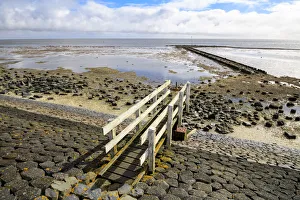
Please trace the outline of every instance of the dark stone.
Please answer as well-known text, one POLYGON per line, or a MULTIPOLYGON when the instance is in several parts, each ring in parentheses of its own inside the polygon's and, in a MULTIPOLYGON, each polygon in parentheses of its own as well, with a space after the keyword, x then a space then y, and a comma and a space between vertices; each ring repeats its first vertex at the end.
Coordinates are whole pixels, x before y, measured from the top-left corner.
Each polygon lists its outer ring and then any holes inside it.
POLYGON ((284 126, 285 124, 286 123, 282 120, 278 120, 277 122, 277 126, 284 126))
POLYGON ((31 181, 31 185, 37 188, 44 189, 48 188, 48 186, 49 188, 51 184, 54 179, 51 177, 45 176, 47 177, 40 177, 31 181))
POLYGON ((12 181, 15 180, 20 180, 21 178, 20 174, 18 172, 17 168, 12 166, 8 166, 10 167, 7 167, 1 170, 1 175, 0 179, 5 182, 7 183, 12 181))
POLYGON ((284 132, 284 136, 288 139, 296 139, 296 135, 286 132, 284 132))
POLYGON ((11 191, 15 192, 29 186, 27 181, 25 180, 21 180, 15 179, 17 180, 14 180, 10 182, 5 184, 5 188, 6 187, 11 189, 11 191))
POLYGON ((16 196, 17 196, 19 200, 31 200, 41 195, 41 189, 32 187, 28 187, 21 189, 16 192, 16 196))
POLYGON ((166 191, 164 189, 157 186, 151 186, 146 190, 146 194, 157 196, 161 198, 165 195, 166 195, 166 191))
POLYGON ((24 179, 30 181, 35 179, 41 177, 45 176, 45 172, 41 169, 37 168, 30 168, 27 170, 22 172, 21 175, 24 179))
POLYGON ((273 126, 273 123, 269 121, 265 123, 265 126, 270 128, 271 127, 273 126))
POLYGON ((171 187, 169 191, 170 194, 177 196, 182 199, 183 199, 189 196, 189 194, 182 188, 177 188, 171 187))
POLYGON ((10 194, 10 190, 9 189, 4 187, 0 187, 0 199, 3 200, 16 200, 16 197, 10 194))

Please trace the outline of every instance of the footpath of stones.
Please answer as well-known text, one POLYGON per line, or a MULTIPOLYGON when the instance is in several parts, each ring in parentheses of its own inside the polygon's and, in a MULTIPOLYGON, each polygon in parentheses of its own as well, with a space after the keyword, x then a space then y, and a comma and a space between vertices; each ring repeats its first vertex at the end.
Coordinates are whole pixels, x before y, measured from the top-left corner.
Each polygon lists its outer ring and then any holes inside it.
POLYGON ((215 135, 198 131, 189 142, 175 142, 171 150, 162 150, 156 160, 156 173, 151 176, 146 176, 133 188, 127 184, 123 185, 112 183, 97 176, 90 170, 101 165, 100 161, 103 155, 101 148, 107 140, 101 135, 98 127, 19 110, 15 108, 0 106, 1 120, 0 151, 0 199, 126 199, 156 199, 242 199, 268 199, 272 200, 281 199, 300 199, 300 173, 296 170, 299 163, 298 151, 274 146, 231 138, 223 135, 215 135), (264 163, 254 159, 259 157, 267 159, 264 163), (279 161, 276 167, 273 161, 279 161))

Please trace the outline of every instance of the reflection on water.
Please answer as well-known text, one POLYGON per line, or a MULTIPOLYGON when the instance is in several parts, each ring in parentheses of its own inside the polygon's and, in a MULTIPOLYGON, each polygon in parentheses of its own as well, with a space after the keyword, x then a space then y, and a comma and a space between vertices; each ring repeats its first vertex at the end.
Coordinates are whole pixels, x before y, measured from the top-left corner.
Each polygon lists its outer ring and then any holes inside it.
POLYGON ((238 62, 264 70, 268 73, 275 76, 288 76, 293 77, 300 78, 300 50, 273 50, 251 49, 245 49, 223 48, 198 48, 201 50, 211 53, 219 55, 238 62))
POLYGON ((43 69, 47 70, 51 69, 55 69, 58 67, 62 67, 66 69, 70 69, 76 72, 82 72, 86 71, 86 68, 105 67, 109 67, 123 72, 134 71, 139 76, 144 76, 148 78, 152 81, 161 81, 169 79, 173 82, 180 82, 180 83, 188 81, 194 82, 198 82, 200 76, 210 77, 213 75, 208 72, 200 72, 198 66, 191 66, 178 63, 175 64, 156 59, 151 59, 147 58, 130 56, 118 55, 72 55, 50 55, 45 57, 39 58, 22 58, 21 62, 14 64, 9 65, 9 67, 18 68, 24 68, 43 69), (170 73, 169 70, 176 72, 177 73, 170 73))

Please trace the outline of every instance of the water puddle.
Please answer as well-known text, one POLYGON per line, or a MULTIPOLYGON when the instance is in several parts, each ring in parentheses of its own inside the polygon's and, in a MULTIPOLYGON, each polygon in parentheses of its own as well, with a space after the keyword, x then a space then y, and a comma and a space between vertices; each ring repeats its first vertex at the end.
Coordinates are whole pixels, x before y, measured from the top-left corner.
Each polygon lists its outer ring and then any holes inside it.
POLYGON ((18 58, 21 61, 15 64, 10 64, 9 67, 16 68, 24 68, 41 69, 48 70, 57 69, 58 67, 62 67, 66 69, 70 69, 76 72, 83 72, 87 71, 86 68, 105 67, 113 68, 123 72, 134 71, 139 76, 144 76, 148 78, 152 81, 157 81, 159 82, 170 79, 173 82, 183 83, 187 81, 198 83, 200 77, 210 77, 214 76, 207 71, 197 71, 200 69, 195 65, 186 65, 179 63, 172 63, 156 59, 152 59, 140 57, 117 55, 59 55, 55 54, 39 58, 30 58, 26 57, 18 58))

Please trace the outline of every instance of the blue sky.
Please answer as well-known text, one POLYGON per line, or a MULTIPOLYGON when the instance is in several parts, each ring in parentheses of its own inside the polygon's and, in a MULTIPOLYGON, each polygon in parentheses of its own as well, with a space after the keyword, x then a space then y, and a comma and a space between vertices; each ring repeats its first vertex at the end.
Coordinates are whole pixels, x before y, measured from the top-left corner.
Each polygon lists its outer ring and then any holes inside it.
POLYGON ((44 0, 0 0, 0 38, 30 38, 59 37, 65 38, 74 37, 126 37, 183 38, 221 38, 264 39, 300 39, 300 26, 298 25, 300 20, 300 0, 294 0, 287 1, 277 0, 145 0, 44 0))

